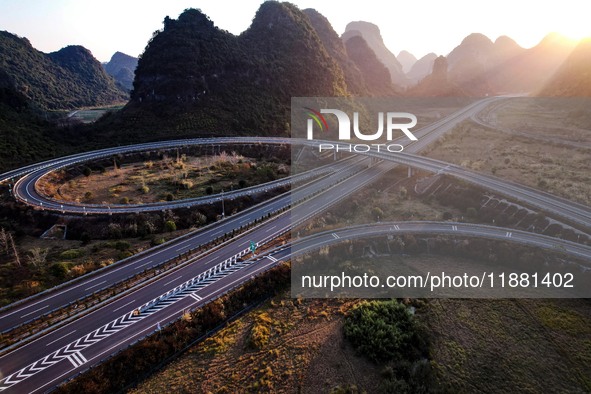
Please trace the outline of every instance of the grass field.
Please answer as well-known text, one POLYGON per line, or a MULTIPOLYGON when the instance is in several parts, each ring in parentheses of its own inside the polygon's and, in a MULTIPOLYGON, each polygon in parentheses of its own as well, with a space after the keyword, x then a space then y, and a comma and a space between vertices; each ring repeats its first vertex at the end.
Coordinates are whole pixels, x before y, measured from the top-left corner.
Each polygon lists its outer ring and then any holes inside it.
POLYGON ((110 167, 103 172, 94 172, 86 176, 81 175, 64 183, 59 179, 59 173, 54 177, 47 177, 41 186, 45 193, 61 200, 88 203, 148 203, 172 199, 182 199, 198 197, 213 193, 219 193, 223 190, 228 191, 271 181, 289 175, 288 166, 264 160, 260 161, 234 154, 222 154, 214 156, 170 158, 166 157, 161 160, 123 165, 119 168, 110 167))
POLYGON ((586 204, 591 203, 591 150, 569 148, 519 136, 509 135, 465 121, 442 141, 437 144, 426 156, 460 165, 473 170, 494 175, 503 179, 510 180, 561 196, 570 200, 586 204))

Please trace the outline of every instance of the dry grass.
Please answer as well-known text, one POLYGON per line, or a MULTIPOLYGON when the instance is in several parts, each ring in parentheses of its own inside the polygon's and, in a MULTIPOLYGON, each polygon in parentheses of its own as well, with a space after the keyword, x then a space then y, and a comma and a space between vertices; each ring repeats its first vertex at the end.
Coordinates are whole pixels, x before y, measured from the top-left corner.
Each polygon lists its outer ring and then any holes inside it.
POLYGON ((219 193, 222 189, 226 191, 239 188, 240 179, 245 181, 247 186, 270 181, 269 175, 280 177, 287 175, 290 171, 286 166, 270 162, 261 162, 235 154, 222 153, 215 156, 169 158, 165 156, 162 160, 128 164, 118 168, 109 167, 104 173, 93 172, 90 176, 79 176, 64 183, 59 178, 59 174, 45 177, 40 186, 44 193, 60 200, 97 204, 106 203, 114 204, 127 203, 151 203, 165 200, 168 194, 173 194, 175 199, 193 198, 206 195, 208 187, 213 187, 213 193, 219 193))
POLYGON ((557 146, 535 140, 504 134, 465 121, 427 154, 430 157, 460 165, 473 170, 494 175, 503 179, 510 180, 558 195, 574 201, 587 204, 591 203, 591 156, 589 151, 557 146))
POLYGON ((376 367, 354 354, 351 348, 343 342, 342 325, 344 312, 352 306, 353 302, 333 300, 303 300, 291 299, 285 294, 235 322, 211 338, 193 348, 179 359, 138 386, 132 393, 190 392, 233 393, 245 392, 312 393, 325 393, 338 385, 352 384, 374 393, 380 380, 376 367), (259 331, 265 326, 265 342, 253 349, 251 341, 254 332, 259 331))
POLYGON ((591 304, 586 300, 532 300, 528 299, 472 300, 442 299, 429 302, 429 326, 433 336, 432 355, 440 384, 453 392, 479 392, 483 393, 514 392, 587 392, 591 389, 591 304))

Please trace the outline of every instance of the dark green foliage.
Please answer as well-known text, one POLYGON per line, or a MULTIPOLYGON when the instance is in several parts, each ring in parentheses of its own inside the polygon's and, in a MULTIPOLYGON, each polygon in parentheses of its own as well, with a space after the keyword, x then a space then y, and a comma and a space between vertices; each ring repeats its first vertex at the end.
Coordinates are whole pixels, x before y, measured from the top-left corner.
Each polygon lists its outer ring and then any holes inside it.
POLYGON ((116 86, 113 79, 106 74, 101 65, 88 50, 80 46, 70 46, 49 54, 45 54, 33 48, 28 40, 17 36, 5 31, 0 31, 0 86, 13 90, 30 100, 38 107, 45 110, 68 109, 109 104, 127 99, 125 93, 116 86))
POLYGON ((175 222, 171 220, 165 222, 165 227, 166 231, 170 232, 175 231, 176 231, 177 227, 175 222))
POLYGON ((51 265, 49 268, 50 274, 59 279, 65 279, 69 271, 69 268, 68 263, 62 262, 51 265))
POLYGON ((41 120, 30 107, 30 104, 25 96, 8 87, 2 87, 3 73, 0 69, 0 172, 22 164, 52 157, 64 153, 62 141, 63 137, 55 127, 45 120, 41 120))
POLYGON ((265 2, 258 11, 250 28, 238 37, 217 28, 209 18, 196 9, 188 9, 175 20, 166 17, 163 30, 155 33, 139 61, 130 104, 124 109, 118 121, 126 125, 137 122, 158 132, 165 128, 172 128, 176 132, 184 130, 224 133, 255 132, 259 134, 286 134, 285 126, 288 122, 291 96, 344 96, 347 91, 340 68, 327 53, 306 16, 296 7, 288 3, 265 2))
POLYGON ((387 361, 414 360, 419 359, 425 347, 425 342, 420 336, 420 331, 416 322, 406 306, 395 300, 388 301, 369 301, 363 302, 354 307, 345 320, 344 330, 346 338, 351 342, 358 352, 376 363, 387 361))
POLYGON ((395 300, 388 301, 364 301, 355 306, 345 318, 344 331, 347 338, 359 353, 376 363, 385 366, 382 372, 383 379, 380 383, 380 391, 384 393, 430 393, 434 387, 430 363, 428 359, 428 344, 425 331, 405 305, 395 300))

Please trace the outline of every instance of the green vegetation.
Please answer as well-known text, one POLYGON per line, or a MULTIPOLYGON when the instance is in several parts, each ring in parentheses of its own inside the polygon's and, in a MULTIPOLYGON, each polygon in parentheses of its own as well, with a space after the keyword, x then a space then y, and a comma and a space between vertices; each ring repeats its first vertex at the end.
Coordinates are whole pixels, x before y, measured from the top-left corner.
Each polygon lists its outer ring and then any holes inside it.
POLYGON ((350 310, 345 319, 344 330, 345 336, 359 353, 380 365, 385 365, 382 374, 384 379, 381 385, 382 392, 428 392, 431 384, 431 375, 429 362, 426 358, 428 351, 426 335, 406 305, 402 304, 395 300, 388 301, 365 301, 358 304, 350 310))
POLYGON ((289 121, 290 97, 321 96, 341 96, 347 93, 341 69, 327 53, 307 17, 296 7, 290 3, 265 2, 261 6, 248 30, 237 37, 214 26, 213 22, 198 10, 188 9, 175 20, 166 17, 163 30, 155 33, 139 61, 130 104, 115 118, 104 124, 105 131, 114 126, 138 128, 156 133, 169 132, 179 135, 190 130, 220 133, 255 132, 259 134, 287 134, 286 125, 289 121))
POLYGON ((346 338, 351 342, 358 352, 376 363, 387 361, 398 361, 404 359, 417 360, 425 346, 417 326, 416 322, 406 306, 395 300, 389 301, 366 301, 355 306, 345 320, 344 330, 346 338))
POLYGON ((35 105, 44 110, 71 109, 87 106, 93 106, 109 104, 126 99, 126 94, 116 86, 112 78, 107 75, 100 64, 87 49, 79 46, 69 46, 51 54, 45 54, 33 48, 27 38, 21 38, 5 31, 0 31, 0 52, 4 61, 0 64, 0 86, 12 89, 32 101, 35 105))
POLYGON ((63 259, 67 260, 71 260, 84 256, 85 252, 83 249, 71 249, 65 251, 60 254, 60 258, 63 259))

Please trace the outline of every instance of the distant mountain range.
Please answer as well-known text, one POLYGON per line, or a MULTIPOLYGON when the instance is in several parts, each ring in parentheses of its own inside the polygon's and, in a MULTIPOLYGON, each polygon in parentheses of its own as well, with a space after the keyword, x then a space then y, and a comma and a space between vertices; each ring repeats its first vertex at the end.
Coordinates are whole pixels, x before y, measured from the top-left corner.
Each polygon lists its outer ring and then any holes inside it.
POLYGON ((348 23, 342 37, 343 41, 346 41, 355 36, 360 36, 366 41, 368 46, 375 54, 380 61, 386 66, 390 73, 392 83, 396 86, 401 87, 407 86, 409 82, 404 72, 401 64, 396 57, 385 45, 378 26, 369 22, 359 21, 348 23))
POLYGON ((103 64, 106 72, 113 77, 120 86, 127 91, 131 91, 133 87, 133 81, 135 76, 135 72, 138 62, 138 58, 130 56, 121 52, 116 52, 111 58, 109 62, 103 64))
POLYGON ((539 96, 583 96, 587 97, 591 96, 591 37, 581 41, 572 51, 553 76, 548 80, 543 88, 538 93, 539 96))
POLYGON ((27 39, 5 32, 0 32, 0 133, 10 154, 29 158, 40 157, 29 152, 42 151, 30 143, 58 138, 44 135, 45 125, 32 117, 41 114, 44 120, 50 111, 111 104, 130 99, 124 109, 103 119, 86 131, 84 136, 90 144, 126 142, 209 134, 287 135, 289 131, 291 96, 478 96, 508 93, 528 93, 550 96, 591 95, 591 45, 587 39, 577 45, 556 34, 550 34, 533 48, 525 49, 505 35, 493 41, 481 34, 470 34, 445 57, 431 53, 419 59, 406 50, 396 56, 386 47, 378 26, 364 21, 350 22, 340 38, 325 17, 313 9, 301 10, 289 3, 266 2, 261 5, 248 29, 238 37, 220 29, 204 13, 194 9, 185 10, 177 19, 165 18, 163 29, 154 34, 140 60, 117 51, 108 63, 101 65, 86 48, 72 45, 49 55, 34 49, 27 39), (35 130, 35 137, 28 135, 26 130, 35 130))
POLYGON ((29 100, 32 105, 44 110, 70 109, 88 106, 95 106, 108 104, 127 100, 127 94, 117 86, 112 78, 108 76, 101 65, 88 50, 80 46, 68 46, 56 52, 45 54, 33 48, 27 39, 2 31, 0 35, 0 87, 11 90, 29 100))

